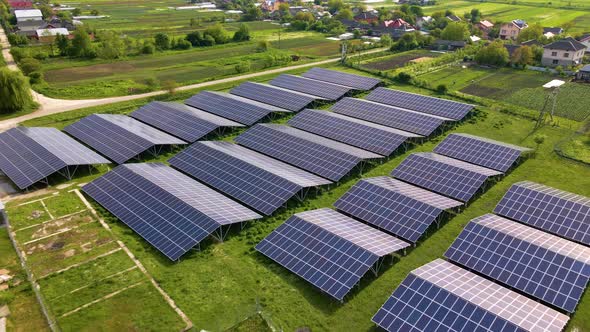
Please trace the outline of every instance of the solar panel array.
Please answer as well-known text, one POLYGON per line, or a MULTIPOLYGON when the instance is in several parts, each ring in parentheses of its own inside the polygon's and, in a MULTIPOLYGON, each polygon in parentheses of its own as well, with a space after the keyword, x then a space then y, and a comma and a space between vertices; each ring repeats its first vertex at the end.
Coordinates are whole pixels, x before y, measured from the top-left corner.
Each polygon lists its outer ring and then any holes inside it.
POLYGON ((451 134, 435 147, 434 152, 443 155, 475 164, 503 172, 507 171, 521 155, 523 152, 530 151, 530 149, 509 144, 485 138, 467 134, 451 134))
POLYGON ((293 91, 269 85, 251 82, 244 82, 230 91, 231 94, 254 100, 271 105, 292 111, 297 112, 303 109, 318 100, 323 100, 320 97, 293 91))
POLYGON ((83 187, 83 191, 170 259, 175 261, 221 226, 259 218, 259 215, 183 174, 160 163, 152 164, 135 164, 121 165, 83 187))
POLYGON ((272 124, 258 124, 239 136, 234 140, 239 144, 314 173, 334 181, 337 181, 352 170, 356 165, 366 159, 381 158, 382 156, 331 140, 287 126, 272 124))
POLYGON ((317 110, 306 109, 298 114, 287 123, 296 128, 300 129, 344 143, 376 153, 386 156, 390 155, 408 139, 422 136, 407 132, 338 114, 337 113, 317 110))
POLYGON ((391 127, 425 136, 429 136, 446 121, 446 119, 425 114, 406 110, 360 99, 345 97, 330 108, 336 113, 391 127))
POLYGON ((454 120, 462 120, 474 107, 473 105, 432 97, 402 91, 383 88, 377 88, 366 97, 366 99, 376 102, 417 111, 443 117, 454 120))
POLYGON ((184 172, 267 215, 271 214, 304 188, 329 184, 330 181, 256 152, 229 142, 216 141, 197 142, 170 159, 169 161, 172 166, 184 172))
POLYGON ((462 332, 485 331, 496 332, 511 331, 554 332, 562 331, 566 325, 569 317, 557 311, 443 260, 437 259, 411 272, 383 305, 371 320, 387 331, 451 331, 462 332))
POLYGON ((21 189, 25 189, 68 166, 100 164, 107 164, 109 161, 74 140, 65 134, 54 128, 34 128, 16 127, 0 134, 0 170, 7 176, 21 189))
POLYGON ((325 208, 300 213, 293 215, 256 246, 257 250, 338 300, 342 300, 347 293, 352 289, 380 257, 406 248, 409 244, 356 221, 330 209, 325 208))
POLYGON ((472 220, 464 229, 445 254, 446 257, 469 268, 569 312, 573 312, 584 291, 590 277, 590 248, 492 214, 488 214, 472 220))
POLYGON ((222 127, 243 127, 243 125, 191 107, 176 103, 156 101, 146 104, 129 115, 134 118, 179 138, 187 142, 194 142, 202 138, 212 132, 222 127))
POLYGON ((348 86, 357 90, 370 90, 382 83, 379 79, 337 71, 316 67, 314 67, 301 75, 304 77, 321 81, 348 86))
POLYGON ((185 100, 185 104, 222 117, 250 126, 266 117, 273 112, 290 112, 290 111, 270 105, 227 93, 210 91, 203 91, 185 100))
POLYGON ((533 182, 526 181, 516 183, 511 187, 493 211, 498 214, 577 242, 590 246, 590 198, 567 192, 533 182))
POLYGON ((337 209, 414 243, 424 234, 429 226, 446 210, 463 205, 463 203, 454 200, 392 178, 383 176, 374 178, 363 179, 357 183, 334 204, 337 209))
POLYGON ((283 88, 308 94, 324 98, 330 100, 338 100, 350 92, 353 88, 342 85, 334 84, 293 75, 283 74, 273 79, 270 83, 271 85, 283 88))
POLYGON ((402 163, 392 171, 391 175, 399 179, 453 198, 465 202, 469 201, 477 192, 489 177, 502 174, 500 172, 464 162, 433 153, 413 153, 401 162, 402 163))
POLYGON ((119 164, 123 163, 134 157, 157 145, 181 145, 187 143, 172 136, 132 118, 123 115, 103 114, 92 114, 71 125, 68 126, 63 130, 91 147, 98 152, 119 164))

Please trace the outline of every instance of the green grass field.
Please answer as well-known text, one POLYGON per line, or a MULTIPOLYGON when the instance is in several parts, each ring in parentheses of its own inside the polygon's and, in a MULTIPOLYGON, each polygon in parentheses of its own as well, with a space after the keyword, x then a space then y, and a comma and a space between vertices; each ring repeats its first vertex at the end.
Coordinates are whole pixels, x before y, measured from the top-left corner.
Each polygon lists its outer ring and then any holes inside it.
MULTIPOLYGON (((529 158, 472 203, 461 213, 430 234, 405 256, 392 265, 386 264, 377 278, 368 274, 342 303, 333 300, 293 274, 256 252, 253 247, 293 213, 323 207, 329 207, 361 177, 358 173, 346 178, 336 187, 311 196, 302 203, 290 202, 288 207, 277 211, 275 215, 250 224, 243 231, 233 230, 224 243, 214 243, 209 240, 202 244, 202 250, 189 253, 176 263, 172 263, 103 209, 97 207, 116 234, 133 252, 180 307, 193 321, 197 330, 205 329, 215 331, 225 330, 252 316, 258 305, 264 313, 272 317, 274 325, 287 331, 293 331, 299 328, 308 328, 314 331, 364 331, 372 329, 371 317, 410 271, 441 256, 470 219, 490 212, 513 182, 525 180, 535 181, 590 197, 590 167, 560 157, 553 152, 553 145, 570 136, 576 123, 563 118, 558 126, 545 126, 535 132, 533 120, 481 108, 476 115, 446 133, 458 132, 469 133, 530 147, 534 147, 533 134, 547 134, 547 139, 534 158, 529 158)), ((51 116, 31 121, 26 125, 41 125, 61 127, 88 113, 95 111, 128 112, 136 107, 138 101, 51 116)), ((386 175, 410 153, 430 150, 445 137, 437 137, 429 141, 367 170, 362 177, 386 175)), ((586 293, 568 327, 568 331, 590 331, 590 295, 586 293)), ((90 317, 100 317, 108 303, 84 313, 90 317)), ((67 326, 82 327, 72 319, 61 322, 67 326)), ((77 180, 85 183, 99 174, 95 174, 77 180)), ((415 87, 395 86, 399 88, 423 92, 415 87)), ((182 100, 186 95, 176 95, 175 99, 182 100)), ((96 318, 87 320, 91 323, 100 321, 96 318)), ((227 85, 217 89, 228 89, 227 85)), ((231 135, 219 139, 230 139, 231 135)))
POLYGON ((441 55, 441 53, 431 52, 427 50, 414 50, 410 51, 397 53, 371 59, 362 63, 362 67, 370 70, 389 71, 393 70, 397 68, 402 67, 409 63, 412 59, 413 60, 420 58, 433 58, 437 57, 441 55))

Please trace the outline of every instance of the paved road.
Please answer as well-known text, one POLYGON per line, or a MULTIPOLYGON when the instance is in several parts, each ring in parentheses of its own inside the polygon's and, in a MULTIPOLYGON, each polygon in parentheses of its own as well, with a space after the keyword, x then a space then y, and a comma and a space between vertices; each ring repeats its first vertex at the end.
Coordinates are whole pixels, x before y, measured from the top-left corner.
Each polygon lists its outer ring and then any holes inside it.
MULTIPOLYGON (((98 99, 70 100, 53 99, 33 91, 33 95, 37 102, 42 106, 35 112, 11 119, 0 121, 0 132, 6 130, 15 126, 19 123, 28 120, 48 115, 55 114, 88 107, 97 106, 149 97, 165 94, 168 91, 162 90, 147 93, 98 99)), ((338 62, 341 58, 334 58, 325 60, 298 65, 284 67, 253 73, 190 85, 183 86, 176 89, 180 91, 200 88, 241 80, 297 69, 326 64, 338 62)), ((4 49, 4 43, 8 44, 3 29, 0 28, 0 38, 4 49)), ((380 52, 386 49, 380 48, 364 52, 363 54, 380 52)), ((14 70, 18 70, 13 60, 14 70)))

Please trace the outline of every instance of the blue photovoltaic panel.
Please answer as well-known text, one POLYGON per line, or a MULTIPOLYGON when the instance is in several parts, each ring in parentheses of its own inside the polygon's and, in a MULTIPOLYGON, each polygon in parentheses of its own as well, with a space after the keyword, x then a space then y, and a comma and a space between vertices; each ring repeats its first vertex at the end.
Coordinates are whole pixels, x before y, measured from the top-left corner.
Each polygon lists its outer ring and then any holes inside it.
POLYGON ((185 104, 222 117, 250 126, 266 117, 273 112, 291 112, 288 110, 227 93, 210 91, 203 91, 185 100, 185 104))
POLYGON ((324 177, 336 182, 352 170, 355 166, 364 160, 369 159, 382 158, 382 156, 344 144, 296 129, 288 126, 272 124, 258 124, 239 136, 234 140, 239 144, 324 177))
POLYGON ((21 189, 25 189, 68 166, 100 164, 106 164, 110 162, 55 128, 35 128, 17 127, 0 134, 0 170, 7 176, 21 189))
POLYGON ((155 146, 160 145, 177 145, 186 144, 186 142, 145 124, 132 118, 123 115, 101 114, 94 114, 84 118, 77 122, 64 128, 65 131, 115 162, 121 164, 155 146))
POLYGON ((374 178, 363 179, 356 184, 339 199, 334 205, 337 209, 414 243, 420 238, 431 224, 446 210, 463 205, 463 203, 454 200, 392 178, 383 176, 374 178))
POLYGON ((569 320, 568 316, 450 263, 440 259, 435 260, 412 271, 401 283, 371 320, 386 331, 395 332, 403 331, 420 332, 444 331, 463 332, 485 331, 494 332, 558 332, 563 330, 569 320))
POLYGON ((317 100, 323 100, 323 98, 316 96, 293 91, 260 83, 249 82, 245 82, 234 88, 229 92, 232 94, 247 98, 295 112, 298 112, 311 104, 317 100))
POLYGON ((84 186, 82 190, 171 260, 176 260, 221 226, 259 218, 259 215, 183 174, 160 163, 152 164, 134 164, 122 165, 84 186))
POLYGON ((426 136, 430 135, 444 123, 447 119, 433 116, 417 112, 405 110, 373 102, 360 99, 345 97, 330 108, 336 113, 356 118, 394 128, 426 136))
POLYGON ((380 84, 381 80, 369 77, 332 70, 316 67, 315 67, 302 74, 302 76, 308 78, 322 81, 337 84, 348 86, 357 90, 370 90, 380 84))
POLYGON ((148 104, 131 113, 130 116, 154 127, 177 137, 187 142, 194 142, 202 138, 212 132, 222 127, 243 127, 243 125, 209 113, 181 104, 169 102, 160 102, 156 101, 148 104))
POLYGON ((283 74, 270 81, 271 85, 320 97, 330 100, 338 100, 350 92, 353 88, 342 85, 333 84, 325 82, 293 75, 283 74))
POLYGON ((178 154, 169 160, 171 165, 230 196, 250 206, 267 215, 271 214, 304 188, 332 183, 320 177, 256 152, 229 142, 216 141, 198 142, 178 154))
POLYGON ((383 88, 378 88, 365 97, 369 100, 380 103, 412 110, 456 120, 461 120, 475 107, 472 105, 449 100, 421 95, 402 91, 383 88))
POLYGON ((530 149, 509 144, 485 138, 467 134, 451 134, 435 147, 434 152, 443 155, 503 172, 507 171, 521 155, 523 152, 530 151, 530 149))
POLYGON ((433 153, 413 153, 401 162, 402 163, 392 171, 391 175, 399 179, 461 201, 466 202, 472 198, 489 177, 503 174, 500 172, 457 160, 433 153))
POLYGON ((409 246, 409 244, 370 227, 330 209, 325 208, 300 213, 293 215, 256 246, 257 250, 338 300, 342 300, 347 293, 351 290, 380 257, 400 250, 409 246))
POLYGON ((525 293, 569 312, 573 313, 585 289, 590 277, 590 248, 507 219, 492 214, 488 214, 471 220, 444 255, 449 259, 525 293))
POLYGON ((590 198, 578 195, 529 181, 522 181, 513 185, 495 208, 494 212, 501 215, 571 240, 590 245, 590 198))
POLYGON ((331 112, 316 110, 306 109, 291 119, 287 124, 300 129, 366 150, 386 156, 390 155, 408 139, 422 136, 380 125, 331 112))

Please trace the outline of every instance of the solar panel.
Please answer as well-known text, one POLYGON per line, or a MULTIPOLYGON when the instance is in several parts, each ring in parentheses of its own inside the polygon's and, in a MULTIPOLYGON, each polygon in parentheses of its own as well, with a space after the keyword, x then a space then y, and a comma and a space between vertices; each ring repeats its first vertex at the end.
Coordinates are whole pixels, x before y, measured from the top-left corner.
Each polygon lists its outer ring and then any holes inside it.
POLYGON ((495 213, 521 222, 571 240, 590 245, 590 198, 578 195, 529 181, 522 181, 514 184, 505 195, 495 208, 495 213))
POLYGON ((433 153, 414 153, 409 156, 397 167, 392 171, 391 175, 399 179, 461 201, 466 202, 472 198, 489 177, 502 174, 500 172, 464 162, 433 153))
POLYGON ((212 233, 221 226, 261 218, 258 214, 250 210, 175 170, 160 163, 150 163, 148 164, 131 164, 121 165, 83 187, 83 191, 142 237, 171 260, 176 260, 212 233))
POLYGON ((369 151, 387 156, 391 154, 398 148, 408 139, 422 136, 365 121, 331 112, 307 109, 298 114, 289 121, 288 124, 297 128, 369 151))
POLYGON ((334 84, 293 75, 283 74, 270 81, 270 85, 281 87, 287 89, 321 97, 330 100, 337 100, 349 93, 353 89, 344 85, 334 84))
POLYGON ((155 101, 148 104, 131 113, 130 116, 134 118, 188 142, 194 142, 202 138, 212 132, 222 127, 243 127, 243 125, 191 107, 176 103, 155 101))
POLYGON ((172 136, 132 118, 123 115, 103 114, 92 114, 71 125, 67 126, 64 130, 65 131, 115 162, 121 164, 155 146, 160 145, 175 145, 186 144, 186 142, 172 136))
POLYGON ((455 120, 461 120, 475 107, 472 105, 449 100, 421 95, 402 91, 383 88, 377 88, 366 97, 368 100, 393 106, 400 107, 416 111, 443 117, 455 120))
POLYGON ((169 160, 172 166, 184 172, 267 215, 271 214, 304 188, 330 184, 331 182, 320 177, 243 147, 229 142, 217 141, 197 142, 169 160))
POLYGON ((254 100, 295 112, 299 111, 316 101, 325 99, 320 97, 293 91, 269 85, 251 82, 244 82, 230 91, 231 94, 254 100))
POLYGON ((249 126, 261 120, 273 112, 291 112, 288 110, 227 93, 210 91, 203 91, 185 100, 185 104, 205 111, 249 126))
POLYGON ((375 123, 386 126, 400 129, 406 131, 426 136, 430 135, 444 123, 447 119, 416 112, 406 110, 360 99, 346 97, 341 100, 332 106, 330 109, 337 113, 375 123))
POLYGON ((0 134, 0 170, 7 176, 21 189, 25 189, 59 171, 69 166, 100 164, 106 164, 110 162, 55 128, 36 128, 16 127, 0 134))
POLYGON ((447 258, 541 300, 572 313, 583 293, 590 277, 590 248, 492 214, 487 214, 470 221, 445 254, 447 258))
POLYGON ((381 257, 408 247, 409 243, 402 241, 327 208, 315 210, 298 213, 292 216, 256 246, 256 250, 278 263, 338 300, 342 300, 347 293, 357 284, 362 277, 381 257))
POLYGON ((329 179, 335 181, 339 180, 361 162, 368 159, 382 158, 382 156, 296 129, 288 126, 273 124, 258 124, 239 136, 234 140, 242 145, 329 179))
POLYGON ((521 155, 524 152, 530 151, 530 149, 468 134, 451 134, 435 147, 434 152, 443 155, 475 164, 503 172, 507 171, 521 155))
POLYGON ((510 331, 555 332, 562 331, 570 318, 559 312, 441 259, 437 259, 412 271, 401 283, 372 319, 376 324, 388 331, 446 331, 465 332, 482 331, 499 332, 510 331))
POLYGON ((337 209, 414 243, 423 235, 431 224, 436 221, 440 214, 447 210, 463 205, 462 203, 426 190, 386 176, 364 179, 358 182, 337 201, 334 205, 337 209))
POLYGON ((338 71, 315 67, 301 75, 304 77, 321 81, 348 86, 357 90, 370 90, 381 83, 381 80, 369 77, 346 73, 338 71))

